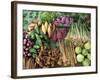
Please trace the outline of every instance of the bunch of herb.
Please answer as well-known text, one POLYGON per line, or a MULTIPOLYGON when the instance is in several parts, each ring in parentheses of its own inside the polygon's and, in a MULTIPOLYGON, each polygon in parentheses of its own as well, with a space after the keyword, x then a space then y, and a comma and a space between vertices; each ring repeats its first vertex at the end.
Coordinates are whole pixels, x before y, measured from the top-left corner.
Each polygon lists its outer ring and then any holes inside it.
POLYGON ((56 17, 57 16, 56 12, 52 12, 48 11, 49 12, 45 11, 47 12, 44 11, 43 12, 39 12, 39 14, 38 18, 44 23, 46 20, 48 23, 52 23, 56 17))
POLYGON ((38 16, 38 11, 27 10, 23 10, 23 26, 24 30, 27 30, 27 28, 31 21, 32 23, 32 20, 36 20, 38 16))

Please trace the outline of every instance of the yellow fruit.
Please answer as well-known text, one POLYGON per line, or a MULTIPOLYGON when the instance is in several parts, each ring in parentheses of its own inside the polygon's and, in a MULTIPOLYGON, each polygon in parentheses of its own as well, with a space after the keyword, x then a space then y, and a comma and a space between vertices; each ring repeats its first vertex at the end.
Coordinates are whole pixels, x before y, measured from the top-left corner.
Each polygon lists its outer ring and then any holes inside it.
POLYGON ((49 24, 48 29, 47 33, 48 31, 48 37, 50 38, 52 34, 52 26, 53 25, 49 24))
POLYGON ((44 24, 46 30, 46 32, 48 28, 48 24, 47 20, 44 24))
POLYGON ((42 23, 41 30, 42 30, 44 34, 46 34, 46 30, 44 25, 42 23))

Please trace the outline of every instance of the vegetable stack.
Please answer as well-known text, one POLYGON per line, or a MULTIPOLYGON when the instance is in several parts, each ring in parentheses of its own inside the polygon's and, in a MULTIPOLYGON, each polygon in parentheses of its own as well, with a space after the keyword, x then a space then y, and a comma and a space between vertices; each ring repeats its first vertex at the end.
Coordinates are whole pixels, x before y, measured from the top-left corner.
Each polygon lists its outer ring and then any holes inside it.
POLYGON ((47 68, 58 67, 62 67, 81 66, 90 66, 91 64, 91 41, 90 30, 91 32, 90 25, 90 15, 86 13, 87 14, 79 13, 71 13, 63 12, 45 11, 37 11, 27 10, 23 10, 23 68, 26 69, 38 68, 42 68, 49 67, 47 68))

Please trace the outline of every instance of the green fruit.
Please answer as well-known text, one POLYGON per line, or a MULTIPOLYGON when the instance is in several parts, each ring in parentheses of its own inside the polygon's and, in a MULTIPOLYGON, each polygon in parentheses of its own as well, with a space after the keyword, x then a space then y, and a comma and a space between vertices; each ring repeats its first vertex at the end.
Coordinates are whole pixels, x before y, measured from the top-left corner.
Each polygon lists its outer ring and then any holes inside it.
POLYGON ((87 57, 90 61, 91 59, 91 54, 88 54, 87 57))
POLYGON ((83 66, 89 66, 90 64, 90 60, 88 59, 86 59, 82 62, 83 66))
POLYGON ((84 56, 82 54, 78 54, 77 56, 77 60, 78 62, 82 62, 84 60, 84 56))
POLYGON ((88 52, 85 48, 84 50, 83 48, 82 53, 84 56, 88 55, 88 52))
POLYGON ((89 50, 91 48, 91 44, 92 43, 88 42, 87 43, 86 42, 84 46, 85 48, 85 49, 89 50))
POLYGON ((77 47, 76 46, 75 51, 77 54, 81 53, 81 47, 77 47))

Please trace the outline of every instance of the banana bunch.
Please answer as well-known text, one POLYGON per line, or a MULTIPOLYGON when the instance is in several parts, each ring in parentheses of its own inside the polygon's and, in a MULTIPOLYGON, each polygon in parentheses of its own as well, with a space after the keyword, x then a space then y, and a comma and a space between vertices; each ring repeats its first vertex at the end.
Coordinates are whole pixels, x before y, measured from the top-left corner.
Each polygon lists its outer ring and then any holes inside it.
POLYGON ((48 33, 47 34, 49 38, 50 38, 52 34, 55 29, 55 25, 53 25, 50 23, 49 23, 46 21, 43 25, 42 23, 41 29, 44 34, 48 33))

